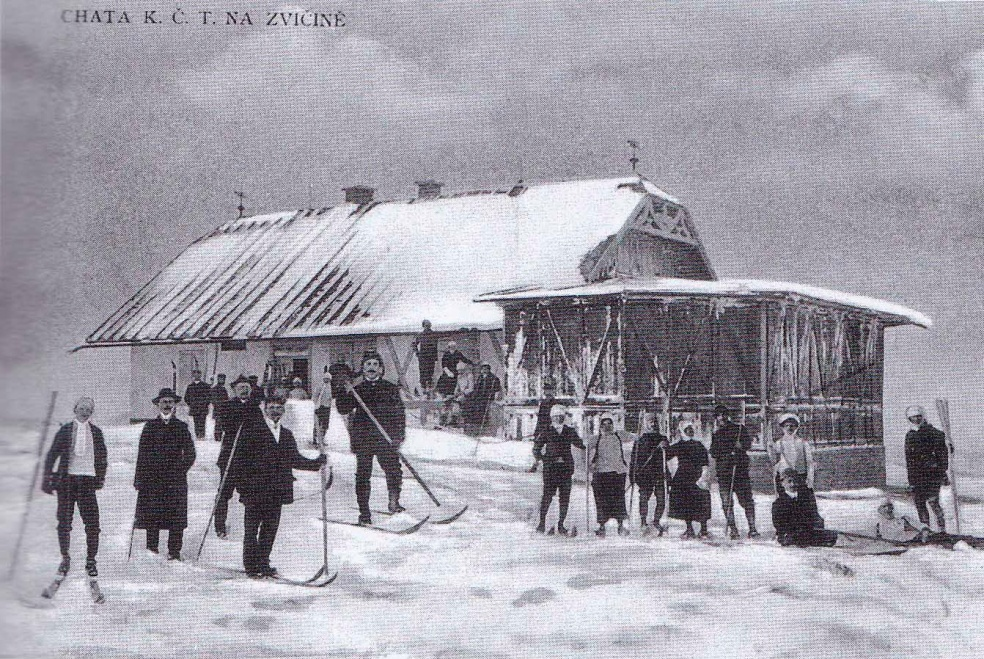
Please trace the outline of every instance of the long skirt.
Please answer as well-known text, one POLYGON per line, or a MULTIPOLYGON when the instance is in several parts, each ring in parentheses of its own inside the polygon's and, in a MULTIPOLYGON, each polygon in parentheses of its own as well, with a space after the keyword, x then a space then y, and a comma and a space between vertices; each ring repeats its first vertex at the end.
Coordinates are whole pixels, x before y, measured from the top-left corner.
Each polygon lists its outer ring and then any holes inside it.
POLYGON ((669 514, 670 518, 686 521, 696 521, 701 522, 709 520, 711 516, 711 499, 710 492, 697 487, 695 483, 671 482, 670 491, 669 514))
POLYGON ((603 472, 594 474, 592 484, 596 506, 598 523, 603 524, 613 518, 623 522, 627 517, 625 502, 625 474, 614 472, 603 472))

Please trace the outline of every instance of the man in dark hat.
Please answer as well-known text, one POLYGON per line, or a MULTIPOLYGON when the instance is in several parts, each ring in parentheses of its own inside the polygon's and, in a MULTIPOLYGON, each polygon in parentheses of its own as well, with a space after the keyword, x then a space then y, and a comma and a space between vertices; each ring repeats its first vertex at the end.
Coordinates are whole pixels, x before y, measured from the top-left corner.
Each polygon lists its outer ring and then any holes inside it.
POLYGON ((328 459, 323 453, 314 459, 309 459, 300 454, 294 437, 289 429, 281 425, 287 399, 279 396, 269 396, 264 403, 263 417, 251 417, 242 430, 242 456, 238 469, 238 487, 244 508, 243 566, 251 577, 278 577, 278 572, 270 563, 270 557, 279 526, 283 506, 294 502, 292 469, 317 471, 328 459))
POLYGON ((220 472, 221 490, 215 507, 214 524, 216 535, 221 538, 227 538, 227 519, 229 502, 236 487, 237 468, 240 460, 237 437, 241 435, 241 430, 247 422, 261 420, 262 414, 252 395, 253 389, 250 380, 241 374, 233 383, 234 397, 227 402, 222 411, 221 439, 222 443, 217 461, 220 472))
POLYGON ((181 560, 180 554, 183 542, 183 533, 187 525, 188 488, 187 473, 194 463, 196 455, 194 444, 187 424, 174 416, 175 406, 182 399, 172 390, 164 387, 152 401, 160 409, 158 417, 146 423, 140 437, 133 485, 138 491, 134 528, 146 529, 146 548, 152 552, 158 553, 160 529, 168 529, 168 560, 181 560))
POLYGON ((100 530, 98 504, 95 491, 102 489, 107 469, 107 451, 102 431, 89 421, 95 409, 93 400, 88 397, 78 398, 74 408, 75 419, 63 425, 55 435, 45 460, 41 490, 50 495, 57 491, 57 535, 62 558, 58 571, 59 575, 67 575, 70 568, 70 543, 73 516, 77 504, 85 529, 87 552, 86 570, 90 577, 98 576, 96 566, 100 530))
POLYGON ((189 415, 194 423, 195 438, 200 440, 205 438, 205 422, 208 412, 208 408, 211 398, 211 389, 201 378, 201 370, 195 369, 192 373, 192 381, 186 389, 184 399, 189 411, 189 415))
POLYGON ((370 507, 371 479, 374 456, 385 473, 389 499, 388 509, 393 514, 404 510, 399 501, 402 482, 402 472, 399 449, 404 441, 406 421, 404 405, 397 385, 383 378, 384 368, 382 359, 378 352, 370 351, 364 354, 362 361, 362 381, 354 386, 347 384, 344 393, 340 393, 336 400, 338 413, 349 415, 351 448, 356 457, 356 473, 355 486, 359 512, 359 524, 372 524, 370 507), (367 412, 372 414, 386 432, 382 434, 367 412), (368 410, 353 396, 352 389, 357 393, 368 410))
POLYGON ((748 538, 758 538, 760 534, 756 529, 754 502, 749 472, 749 458, 747 452, 751 447, 752 439, 744 426, 733 422, 731 410, 723 405, 717 405, 714 412, 717 429, 713 434, 710 449, 710 456, 714 459, 720 495, 730 538, 737 539, 739 535, 735 517, 733 495, 737 497, 738 501, 745 513, 749 529, 748 538))

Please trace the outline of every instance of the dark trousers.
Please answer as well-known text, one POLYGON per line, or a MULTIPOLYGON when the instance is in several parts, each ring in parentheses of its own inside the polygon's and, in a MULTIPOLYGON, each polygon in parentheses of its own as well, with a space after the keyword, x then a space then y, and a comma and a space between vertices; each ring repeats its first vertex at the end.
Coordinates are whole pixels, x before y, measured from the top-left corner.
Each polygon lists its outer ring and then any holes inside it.
POLYGON ((659 524, 665 511, 666 503, 666 493, 664 481, 655 480, 643 480, 637 483, 639 491, 639 504, 640 518, 643 524, 647 524, 649 499, 654 496, 656 497, 656 507, 654 512, 653 521, 654 524, 659 524))
POLYGON ((330 407, 326 406, 319 406, 315 411, 317 421, 316 436, 316 444, 320 445, 329 426, 330 420, 330 407))
POLYGON ((926 505, 933 510, 940 530, 945 530, 945 519, 942 507, 939 501, 940 493, 940 484, 929 483, 927 484, 917 484, 913 486, 913 494, 915 507, 920 521, 924 524, 928 525, 930 521, 929 511, 926 505))
POLYGON ((625 474, 614 472, 603 472, 595 474, 592 480, 592 487, 596 504, 597 520, 599 525, 603 525, 610 519, 615 519, 622 523, 627 517, 625 498, 625 474))
POLYGON ((568 511, 572 484, 572 474, 568 471, 544 466, 543 473, 543 487, 540 510, 540 523, 545 524, 547 514, 554 496, 558 494, 559 506, 558 524, 563 525, 568 511))
MULTIPOLYGON (((179 556, 183 545, 183 529, 167 529, 168 533, 168 553, 172 556, 179 556)), ((149 527, 146 531, 146 549, 156 552, 159 550, 159 541, 161 529, 151 529, 149 527)))
POLYGON ((77 504, 85 529, 88 560, 95 560, 98 551, 100 530, 99 521, 99 510, 95 492, 96 477, 67 475, 61 480, 57 490, 57 533, 61 554, 67 557, 70 553, 70 540, 75 507, 77 504))
POLYGON ((374 456, 385 473, 388 492, 392 496, 399 496, 402 484, 402 470, 398 453, 392 449, 388 449, 375 453, 356 453, 356 464, 355 487, 360 516, 370 516, 370 510, 371 480, 374 456))
POLYGON ((434 378, 433 378, 436 360, 436 355, 433 359, 425 358, 418 358, 419 381, 422 391, 426 392, 433 388, 434 378))
POLYGON ((201 439, 205 437, 206 429, 207 410, 199 413, 190 414, 194 424, 194 434, 197 439, 201 439))
POLYGON ((270 557, 279 526, 283 504, 264 502, 262 503, 246 503, 244 517, 243 564, 246 571, 254 574, 270 567, 270 557))
POLYGON ((227 522, 229 502, 234 494, 235 486, 231 479, 227 479, 222 488, 215 506, 214 525, 216 533, 223 533, 227 532, 227 522))
MULTIPOLYGON (((737 497, 738 502, 744 511, 750 528, 755 526, 755 519, 754 500, 747 465, 743 467, 739 465, 723 463, 718 475, 718 481, 722 507, 729 527, 735 527, 736 523, 734 515, 734 498, 737 497)), ((805 478, 802 484, 805 488, 805 478)))

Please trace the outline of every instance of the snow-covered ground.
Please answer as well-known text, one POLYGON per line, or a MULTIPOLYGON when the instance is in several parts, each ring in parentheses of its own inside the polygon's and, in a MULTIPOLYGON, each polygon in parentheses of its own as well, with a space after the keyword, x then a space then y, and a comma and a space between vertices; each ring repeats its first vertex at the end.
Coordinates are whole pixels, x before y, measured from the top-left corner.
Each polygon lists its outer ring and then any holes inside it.
MULTIPOLYGON (((984 657, 984 552, 918 548, 898 557, 854 557, 835 550, 784 549, 768 542, 721 548, 677 539, 682 528, 674 522, 668 539, 597 537, 584 532, 585 491, 575 485, 570 518, 583 532, 575 540, 532 534, 541 476, 524 472, 530 461, 528 444, 474 440, 438 431, 412 430, 404 450, 448 510, 470 503, 469 512, 450 526, 429 525, 407 537, 344 526, 330 526, 331 559, 342 573, 334 584, 320 591, 234 578, 186 563, 167 563, 142 551, 143 533, 138 531, 131 561, 125 560, 135 497, 131 485, 138 427, 106 427, 110 453, 109 476, 100 497, 102 520, 100 580, 109 602, 96 608, 83 589, 84 535, 77 517, 73 539, 73 571, 51 608, 30 608, 58 565, 53 498, 38 492, 31 507, 19 570, 1 593, 2 656, 169 657, 229 656, 548 657, 984 657)), ((318 569, 322 555, 317 473, 297 472, 297 503, 286 508, 272 561, 286 575, 306 578, 318 569)), ((37 429, 7 426, 0 432, 0 553, 11 556, 36 455, 37 429)), ((217 487, 216 442, 197 442, 199 458, 190 475, 190 521, 184 554, 195 554, 217 487)), ((870 533, 880 492, 869 490, 824 496, 819 503, 829 527, 870 533)), ((330 441, 337 479, 327 498, 331 516, 354 520, 353 459, 336 422, 330 441)), ((242 508, 235 502, 231 509, 232 541, 209 536, 202 560, 226 566, 239 566, 242 508)), ((434 510, 421 488, 408 480, 403 501, 419 516, 434 510)), ((962 506, 964 531, 984 536, 984 504, 962 506)), ((761 530, 770 536, 769 497, 757 498, 761 530)), ((721 535, 724 521, 716 496, 712 532, 721 535)), ((373 498, 382 507, 386 492, 382 478, 375 478, 373 498)), ((960 483, 981 498, 984 482, 964 478, 960 483)), ((909 503, 897 505, 902 514, 915 515, 909 503)))

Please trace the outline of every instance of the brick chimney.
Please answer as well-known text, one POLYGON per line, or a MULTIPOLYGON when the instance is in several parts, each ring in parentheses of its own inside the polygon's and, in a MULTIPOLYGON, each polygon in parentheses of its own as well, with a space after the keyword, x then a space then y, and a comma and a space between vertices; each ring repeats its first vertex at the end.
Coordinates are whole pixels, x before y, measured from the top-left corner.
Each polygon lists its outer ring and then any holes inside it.
POLYGON ((358 185, 356 186, 343 188, 345 195, 345 202, 360 205, 366 204, 373 201, 375 189, 365 186, 358 185))
POLYGON ((443 183, 431 179, 415 182, 418 186, 418 199, 432 199, 437 198, 440 196, 443 183))

